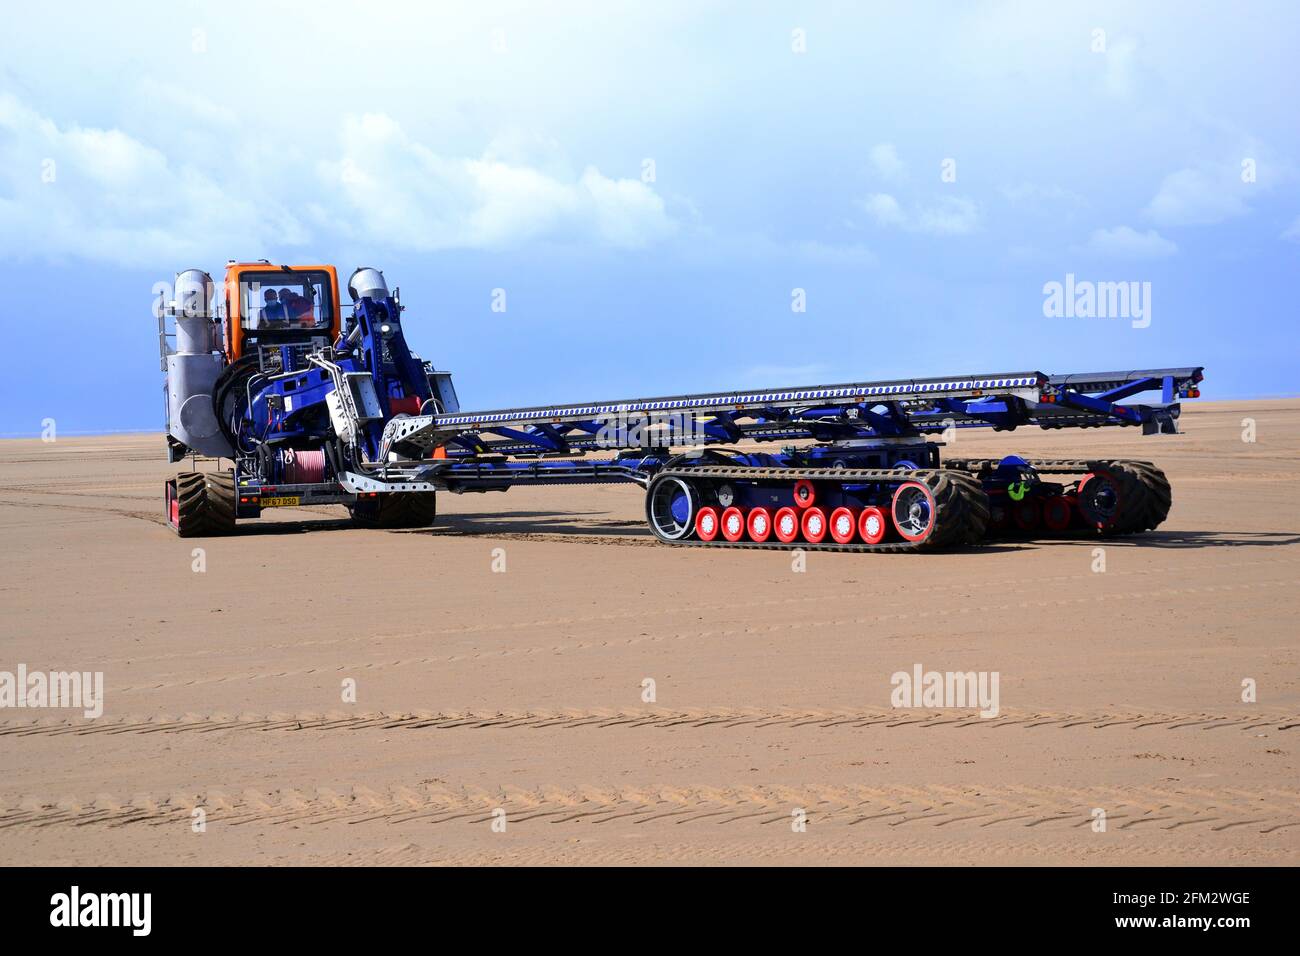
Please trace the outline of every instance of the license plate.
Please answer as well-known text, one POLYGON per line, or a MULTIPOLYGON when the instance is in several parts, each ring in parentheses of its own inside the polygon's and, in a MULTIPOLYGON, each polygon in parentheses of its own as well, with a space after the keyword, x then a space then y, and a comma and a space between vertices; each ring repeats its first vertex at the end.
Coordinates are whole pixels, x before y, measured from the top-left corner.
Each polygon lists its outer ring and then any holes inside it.
POLYGON ((279 496, 277 497, 263 497, 260 502, 262 508, 285 507, 298 506, 301 499, 297 496, 279 496))

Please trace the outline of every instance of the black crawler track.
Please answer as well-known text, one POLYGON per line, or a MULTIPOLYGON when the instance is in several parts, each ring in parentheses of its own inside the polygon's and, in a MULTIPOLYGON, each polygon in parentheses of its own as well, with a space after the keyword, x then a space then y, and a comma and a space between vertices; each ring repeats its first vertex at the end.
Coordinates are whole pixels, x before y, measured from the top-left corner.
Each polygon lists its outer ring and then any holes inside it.
MULTIPOLYGON (((1150 461, 1097 459, 1089 460, 1046 460, 1028 459, 1027 466, 1040 475, 1084 475, 1092 474, 1109 476, 1117 487, 1120 502, 1118 512, 1110 526, 1091 532, 1105 535, 1124 535, 1153 530, 1166 519, 1172 503, 1172 493, 1170 483, 1162 470, 1150 461)), ((949 459, 943 465, 944 469, 960 472, 981 478, 991 475, 1000 463, 995 459, 949 459)))
POLYGON ((387 529, 416 528, 427 527, 435 522, 436 514, 436 498, 433 492, 400 492, 385 495, 349 506, 349 512, 354 523, 361 527, 387 529))
POLYGON ((893 540, 872 545, 862 542, 848 544, 768 541, 764 542, 718 540, 706 542, 689 535, 678 539, 663 538, 655 529, 653 521, 648 522, 657 538, 667 544, 708 547, 865 552, 914 552, 974 544, 983 540, 989 517, 988 500, 977 478, 957 472, 927 469, 903 471, 875 469, 805 468, 773 468, 707 465, 695 467, 675 467, 659 471, 647 492, 647 518, 654 484, 669 478, 677 478, 699 487, 726 481, 743 481, 771 485, 791 485, 800 479, 821 483, 861 484, 878 483, 894 487, 910 482, 922 482, 930 491, 935 503, 935 520, 929 535, 922 541, 893 540))

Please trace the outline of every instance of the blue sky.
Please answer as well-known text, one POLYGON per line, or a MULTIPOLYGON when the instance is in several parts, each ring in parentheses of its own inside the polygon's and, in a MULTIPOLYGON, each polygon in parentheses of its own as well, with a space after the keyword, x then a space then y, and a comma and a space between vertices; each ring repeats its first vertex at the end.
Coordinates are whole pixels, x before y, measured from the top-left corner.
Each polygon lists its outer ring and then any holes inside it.
POLYGON ((453 370, 463 404, 477 408, 675 392, 1025 369, 1058 372, 1205 364, 1207 399, 1297 394, 1297 265, 1300 260, 1300 8, 1293 3, 889 4, 400 4, 231 2, 25 8, 0 35, 0 269, 10 361, 0 382, 0 433, 37 434, 48 416, 65 432, 160 428, 162 407, 150 289, 188 266, 220 274, 227 258, 380 266, 402 290, 409 338, 424 357, 453 370), (1119 318, 1047 318, 1043 285, 1070 275, 1085 281, 1150 283, 1150 326, 1119 318), (506 290, 506 312, 492 312, 493 289, 506 290), (791 311, 793 289, 804 289, 806 312, 791 311))

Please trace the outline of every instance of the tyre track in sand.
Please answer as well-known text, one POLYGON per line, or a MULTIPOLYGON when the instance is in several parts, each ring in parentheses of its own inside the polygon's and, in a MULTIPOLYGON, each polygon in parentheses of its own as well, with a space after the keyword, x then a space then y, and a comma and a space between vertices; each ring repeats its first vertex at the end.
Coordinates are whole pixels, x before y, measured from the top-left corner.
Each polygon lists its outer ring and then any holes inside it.
POLYGON ((1285 731, 1300 728, 1300 715, 1278 711, 1230 714, 1127 711, 1084 713, 1003 709, 996 717, 982 717, 975 711, 941 710, 930 711, 809 708, 782 709, 709 707, 677 710, 568 709, 510 712, 496 711, 430 712, 313 712, 257 714, 196 714, 123 717, 114 719, 52 718, 0 722, 0 737, 22 738, 67 736, 281 732, 323 733, 402 730, 445 730, 504 729, 558 730, 711 728, 894 729, 908 727, 940 731, 977 728, 987 731, 1004 728, 1104 731, 1285 731))
POLYGON ((373 787, 355 783, 336 789, 244 791, 236 796, 219 791, 136 795, 124 801, 103 793, 91 799, 68 797, 53 800, 21 795, 0 804, 0 830, 37 827, 190 826, 196 809, 203 809, 208 826, 269 826, 443 824, 478 825, 491 823, 503 809, 510 825, 612 825, 612 829, 643 826, 764 827, 789 824, 798 811, 804 812, 809 827, 858 827, 891 831, 964 831, 1001 840, 1003 831, 1050 829, 1091 831, 1096 807, 1105 809, 1108 831, 1182 831, 1191 827, 1213 833, 1237 830, 1287 839, 1300 828, 1300 791, 1275 788, 1213 790, 1188 786, 1103 787, 953 786, 872 787, 836 785, 775 786, 771 785, 606 787, 600 785, 483 788, 434 785, 373 787))

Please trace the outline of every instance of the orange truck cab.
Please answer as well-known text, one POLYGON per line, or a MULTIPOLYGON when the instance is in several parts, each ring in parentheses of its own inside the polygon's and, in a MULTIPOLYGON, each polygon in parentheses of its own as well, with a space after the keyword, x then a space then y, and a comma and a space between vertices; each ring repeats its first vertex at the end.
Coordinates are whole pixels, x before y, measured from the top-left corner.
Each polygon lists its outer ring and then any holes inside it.
POLYGON ((257 346, 279 346, 311 342, 320 338, 332 343, 339 335, 341 320, 340 299, 336 269, 329 265, 274 265, 264 260, 256 263, 228 263, 224 289, 225 304, 224 347, 227 362, 231 364, 247 354, 256 354, 257 346))

